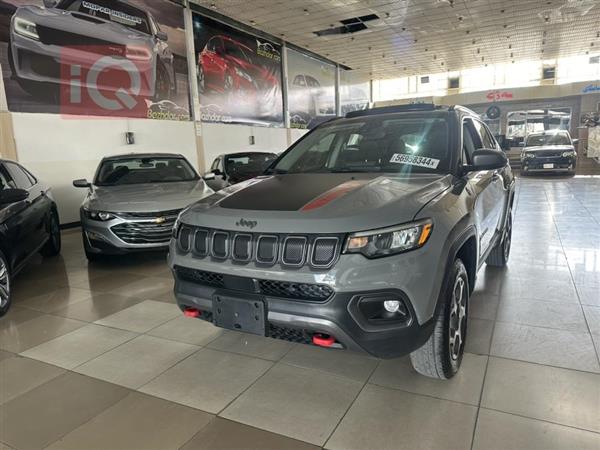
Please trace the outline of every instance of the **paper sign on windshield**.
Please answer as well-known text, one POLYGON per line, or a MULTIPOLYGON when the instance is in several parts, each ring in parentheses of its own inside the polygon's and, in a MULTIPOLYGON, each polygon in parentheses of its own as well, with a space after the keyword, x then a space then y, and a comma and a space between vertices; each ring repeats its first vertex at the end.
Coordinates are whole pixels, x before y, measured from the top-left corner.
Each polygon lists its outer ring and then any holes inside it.
POLYGON ((422 156, 397 153, 391 156, 390 163, 398 163, 428 168, 435 169, 439 166, 440 160, 438 159, 422 156))

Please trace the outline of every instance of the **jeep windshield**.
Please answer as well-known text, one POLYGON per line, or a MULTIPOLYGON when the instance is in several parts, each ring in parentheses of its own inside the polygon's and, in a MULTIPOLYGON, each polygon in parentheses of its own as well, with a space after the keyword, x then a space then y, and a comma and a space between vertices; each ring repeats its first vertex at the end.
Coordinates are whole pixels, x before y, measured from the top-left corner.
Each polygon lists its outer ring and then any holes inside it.
POLYGON ((565 133, 549 133, 546 134, 529 135, 526 142, 527 147, 537 146, 560 145, 562 146, 567 145, 572 145, 568 135, 565 133))
POLYGON ((130 158, 107 160, 103 162, 97 173, 96 179, 94 184, 98 186, 110 186, 152 183, 192 181, 198 179, 198 175, 186 160, 181 158, 158 157, 156 158, 137 158, 130 158))
POLYGON ((57 5, 58 8, 82 13, 108 21, 118 23, 146 34, 151 34, 147 16, 144 12, 132 6, 120 1, 110 0, 66 0, 57 5))
POLYGON ((279 161, 266 172, 279 174, 292 173, 367 172, 404 173, 447 173, 449 169, 448 128, 446 116, 440 116, 410 114, 401 116, 373 116, 343 121, 338 121, 318 127, 295 145, 279 159, 279 161))

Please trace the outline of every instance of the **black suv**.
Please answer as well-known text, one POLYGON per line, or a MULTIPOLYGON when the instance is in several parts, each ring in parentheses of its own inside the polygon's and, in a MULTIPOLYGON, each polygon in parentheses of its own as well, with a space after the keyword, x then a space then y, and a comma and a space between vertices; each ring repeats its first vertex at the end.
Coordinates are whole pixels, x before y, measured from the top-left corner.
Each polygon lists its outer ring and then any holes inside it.
POLYGON ((48 187, 42 183, 28 171, 20 165, 14 162, 0 159, 0 317, 7 313, 11 303, 11 280, 24 266, 31 256, 39 252, 44 256, 55 256, 60 252, 61 240, 57 207, 48 187))

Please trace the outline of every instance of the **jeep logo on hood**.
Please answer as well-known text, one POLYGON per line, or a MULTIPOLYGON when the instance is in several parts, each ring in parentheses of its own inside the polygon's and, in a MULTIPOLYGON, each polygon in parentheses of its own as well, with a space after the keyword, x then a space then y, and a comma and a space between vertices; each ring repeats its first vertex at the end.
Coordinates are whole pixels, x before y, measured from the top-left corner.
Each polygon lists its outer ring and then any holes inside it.
POLYGON ((252 229, 257 226, 257 221, 245 220, 247 219, 241 218, 240 220, 236 222, 236 226, 247 227, 251 229, 252 229))

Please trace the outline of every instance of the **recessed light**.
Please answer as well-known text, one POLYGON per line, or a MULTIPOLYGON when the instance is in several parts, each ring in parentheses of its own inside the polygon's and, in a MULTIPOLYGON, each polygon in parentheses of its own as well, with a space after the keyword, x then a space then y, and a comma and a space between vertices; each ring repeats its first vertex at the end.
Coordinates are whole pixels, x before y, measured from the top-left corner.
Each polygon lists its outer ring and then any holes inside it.
POLYGON ((303 11, 305 15, 309 15, 310 14, 308 9, 303 9, 303 11))
POLYGON ((216 4, 212 3, 210 6, 211 9, 217 9, 217 8, 216 4))
POLYGON ((250 20, 249 23, 253 25, 257 24, 256 23, 256 21, 252 20, 250 20))
POLYGON ((462 16, 458 16, 458 21, 462 21, 463 19, 463 17, 462 16))
POLYGON ((467 35, 470 34, 470 30, 466 30, 466 33, 467 35))

